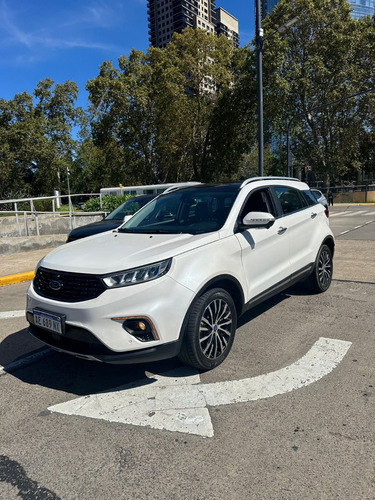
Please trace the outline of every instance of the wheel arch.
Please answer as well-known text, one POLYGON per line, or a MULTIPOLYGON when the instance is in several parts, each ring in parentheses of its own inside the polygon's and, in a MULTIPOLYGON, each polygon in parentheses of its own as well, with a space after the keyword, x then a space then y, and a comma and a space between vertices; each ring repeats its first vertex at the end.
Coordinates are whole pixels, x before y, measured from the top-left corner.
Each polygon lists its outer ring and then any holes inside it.
POLYGON ((323 242, 323 244, 327 245, 329 248, 331 252, 333 258, 335 249, 335 244, 334 239, 330 236, 328 236, 323 242))
POLYGON ((196 296, 198 297, 209 290, 216 288, 221 288, 228 292, 231 296, 233 300, 236 307, 237 314, 238 318, 242 312, 244 304, 244 296, 242 288, 240 284, 237 279, 232 276, 228 275, 221 275, 223 276, 218 276, 212 279, 203 286, 199 291, 196 296))
POLYGON ((203 294, 208 291, 215 288, 221 288, 228 292, 231 296, 234 302, 236 309, 238 319, 241 315, 244 308, 244 296, 243 291, 241 285, 237 279, 230 275, 221 275, 213 278, 203 285, 196 294, 189 307, 185 316, 183 323, 181 327, 179 338, 179 342, 182 342, 183 337, 187 322, 193 306, 197 298, 198 298, 203 294))

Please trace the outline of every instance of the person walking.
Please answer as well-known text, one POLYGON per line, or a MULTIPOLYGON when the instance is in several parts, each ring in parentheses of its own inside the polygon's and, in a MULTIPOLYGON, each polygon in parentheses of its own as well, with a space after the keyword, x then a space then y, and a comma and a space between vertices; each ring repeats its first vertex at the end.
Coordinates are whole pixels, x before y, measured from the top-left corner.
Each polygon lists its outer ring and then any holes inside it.
POLYGON ((328 193, 328 202, 329 206, 333 206, 333 194, 331 190, 329 190, 328 193))

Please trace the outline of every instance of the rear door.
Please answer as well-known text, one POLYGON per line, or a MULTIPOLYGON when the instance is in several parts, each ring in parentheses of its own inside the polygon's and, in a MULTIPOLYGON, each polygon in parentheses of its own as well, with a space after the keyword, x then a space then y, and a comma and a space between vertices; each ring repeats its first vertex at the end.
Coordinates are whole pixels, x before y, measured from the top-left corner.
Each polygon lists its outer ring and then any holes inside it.
POLYGON ((321 242, 321 218, 325 217, 324 208, 321 204, 315 203, 300 190, 287 186, 276 186, 272 188, 282 214, 282 216, 279 220, 281 226, 285 227, 285 232, 288 236, 289 248, 289 255, 291 274, 294 275, 299 273, 304 270, 314 262, 321 242))

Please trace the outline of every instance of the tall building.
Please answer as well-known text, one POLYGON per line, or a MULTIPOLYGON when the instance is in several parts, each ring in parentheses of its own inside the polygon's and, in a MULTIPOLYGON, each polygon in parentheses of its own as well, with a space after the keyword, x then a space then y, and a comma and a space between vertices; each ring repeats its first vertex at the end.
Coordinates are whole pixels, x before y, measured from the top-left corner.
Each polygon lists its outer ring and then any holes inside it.
POLYGON ((278 2, 278 0, 261 0, 261 16, 263 20, 265 18, 267 14, 271 12, 278 2))
POLYGON ((228 39, 232 40, 234 46, 237 48, 239 47, 239 39, 238 20, 222 8, 217 8, 215 11, 215 30, 218 35, 224 34, 228 39))
POLYGON ((238 20, 221 8, 215 8, 215 0, 148 0, 148 17, 149 35, 150 45, 162 48, 171 40, 174 32, 180 32, 187 27, 203 29, 211 33, 223 34, 233 41, 233 45, 239 47, 238 20))
POLYGON ((352 17, 358 19, 362 17, 369 16, 373 16, 375 13, 375 0, 349 0, 349 4, 350 4, 353 10, 352 13, 352 17))
MULTIPOLYGON (((365 16, 373 16, 375 13, 375 0, 348 0, 348 2, 352 8, 352 17, 358 19, 365 16)), ((278 0, 261 0, 262 19, 264 19, 268 13, 270 13, 275 6, 278 2, 278 0)))

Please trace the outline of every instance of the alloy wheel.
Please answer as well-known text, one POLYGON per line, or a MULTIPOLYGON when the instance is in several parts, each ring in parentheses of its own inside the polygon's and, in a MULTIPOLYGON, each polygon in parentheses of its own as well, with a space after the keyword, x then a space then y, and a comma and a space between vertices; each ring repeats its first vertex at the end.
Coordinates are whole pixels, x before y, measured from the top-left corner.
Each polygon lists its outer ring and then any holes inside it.
POLYGON ((215 359, 222 355, 229 343, 232 333, 233 327, 232 329, 233 319, 231 309, 226 301, 222 299, 215 299, 207 305, 202 315, 199 327, 199 345, 204 356, 210 359, 215 359))

